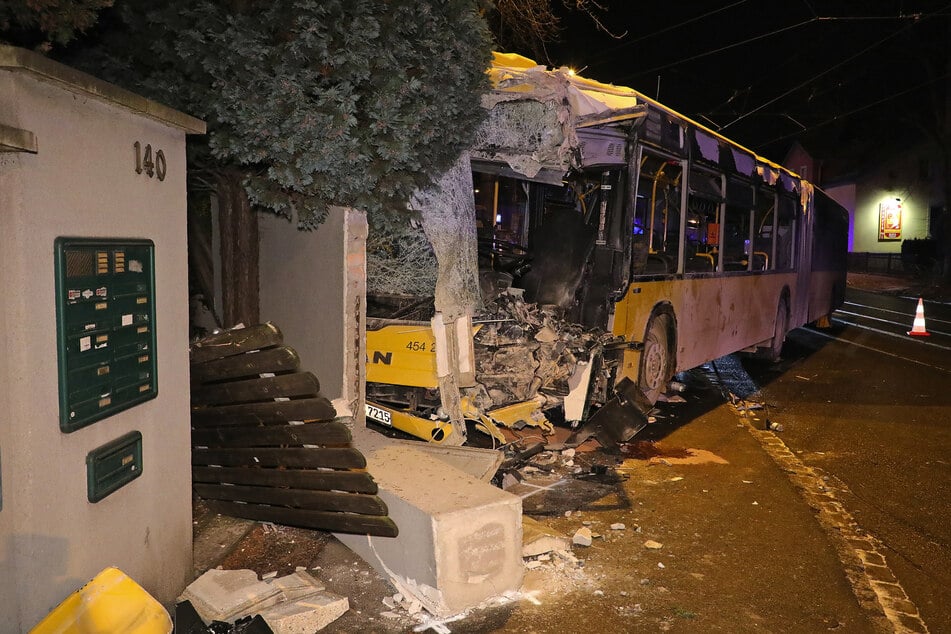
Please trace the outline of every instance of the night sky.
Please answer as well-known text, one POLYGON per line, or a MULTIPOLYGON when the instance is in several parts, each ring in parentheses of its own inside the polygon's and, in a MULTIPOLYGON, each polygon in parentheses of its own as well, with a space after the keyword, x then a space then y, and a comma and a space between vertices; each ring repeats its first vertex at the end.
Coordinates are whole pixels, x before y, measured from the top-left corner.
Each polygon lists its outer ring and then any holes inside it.
POLYGON ((898 146, 935 128, 935 106, 944 107, 949 80, 949 37, 951 33, 951 2, 894 0, 786 0, 782 2, 757 0, 676 1, 656 3, 633 0, 608 3, 603 22, 623 38, 613 39, 577 13, 565 16, 562 42, 549 46, 547 64, 571 66, 592 79, 633 87, 769 158, 780 161, 793 141, 799 140, 815 157, 825 160, 855 163, 879 151, 898 146))

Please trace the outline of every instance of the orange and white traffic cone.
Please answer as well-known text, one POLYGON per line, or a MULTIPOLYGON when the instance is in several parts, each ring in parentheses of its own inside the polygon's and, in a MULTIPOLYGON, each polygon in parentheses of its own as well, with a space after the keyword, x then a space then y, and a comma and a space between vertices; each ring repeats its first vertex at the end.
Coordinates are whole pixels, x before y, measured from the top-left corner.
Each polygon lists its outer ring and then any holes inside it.
POLYGON ((923 301, 920 297, 917 307, 912 330, 906 333, 909 335, 916 336, 930 336, 926 329, 923 301))

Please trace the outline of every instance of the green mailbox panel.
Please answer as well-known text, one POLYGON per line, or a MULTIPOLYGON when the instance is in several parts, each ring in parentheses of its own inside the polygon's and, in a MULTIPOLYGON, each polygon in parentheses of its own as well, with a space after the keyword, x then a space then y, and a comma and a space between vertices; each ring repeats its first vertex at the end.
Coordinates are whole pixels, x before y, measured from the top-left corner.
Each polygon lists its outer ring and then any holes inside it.
POLYGON ((94 504, 136 478, 142 473, 142 436, 140 432, 134 431, 91 451, 87 455, 87 499, 94 504))
POLYGON ((70 432, 157 396, 155 347, 154 244, 151 240, 74 238, 59 237, 55 243, 56 298, 60 413, 60 427, 63 432, 70 432))

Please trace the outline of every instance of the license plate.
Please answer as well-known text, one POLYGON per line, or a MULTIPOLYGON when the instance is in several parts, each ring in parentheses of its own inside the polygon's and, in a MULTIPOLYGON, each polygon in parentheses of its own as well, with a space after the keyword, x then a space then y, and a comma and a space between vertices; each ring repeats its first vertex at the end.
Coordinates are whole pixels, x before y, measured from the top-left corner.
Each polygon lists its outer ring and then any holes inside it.
POLYGON ((365 407, 365 411, 366 417, 388 426, 392 426, 392 418, 390 412, 370 404, 366 402, 365 407))

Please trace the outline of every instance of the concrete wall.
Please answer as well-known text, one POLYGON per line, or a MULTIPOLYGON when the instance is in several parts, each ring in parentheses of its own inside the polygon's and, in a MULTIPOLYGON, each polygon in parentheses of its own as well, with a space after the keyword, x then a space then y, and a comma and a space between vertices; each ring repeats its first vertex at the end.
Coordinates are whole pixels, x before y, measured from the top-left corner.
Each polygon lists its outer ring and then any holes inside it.
POLYGON ((188 320, 185 179, 185 133, 204 131, 202 123, 21 50, 0 46, 0 124, 34 133, 37 153, 0 152, 0 386, 0 484, 4 503, 0 512, 0 612, 3 632, 27 631, 64 598, 110 564, 119 567, 159 600, 169 605, 190 579, 192 549, 188 357, 188 320), (54 241, 58 236, 148 238, 154 240, 158 397, 68 434, 59 429, 56 320, 54 298, 54 241), (143 470, 138 478, 94 505, 87 501, 85 458, 90 451, 135 429, 143 435, 143 470), (168 164, 165 182, 134 172, 134 141, 163 149, 168 164))
POLYGON ((272 321, 282 330, 286 343, 298 351, 304 369, 314 372, 321 384, 321 392, 330 399, 343 399, 351 410, 362 412, 365 325, 364 320, 366 218, 361 212, 335 207, 317 230, 299 231, 295 223, 271 214, 260 214, 260 313, 262 321, 272 321))

